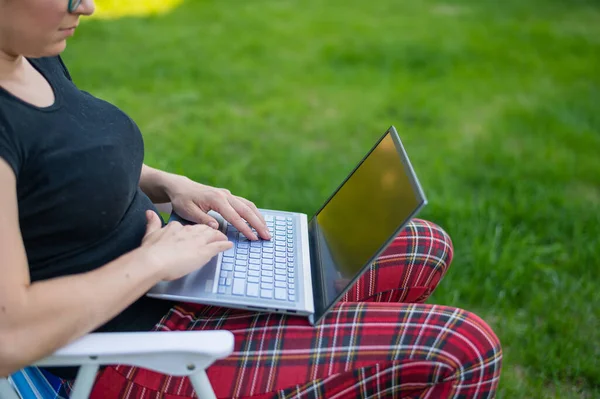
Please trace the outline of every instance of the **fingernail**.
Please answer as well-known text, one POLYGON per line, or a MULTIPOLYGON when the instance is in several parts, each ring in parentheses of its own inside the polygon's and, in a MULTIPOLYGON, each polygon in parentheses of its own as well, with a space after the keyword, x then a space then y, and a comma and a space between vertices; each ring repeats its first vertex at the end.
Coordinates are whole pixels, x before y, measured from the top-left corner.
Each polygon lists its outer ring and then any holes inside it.
POLYGON ((214 222, 210 222, 209 225, 211 227, 214 229, 218 229, 219 225, 218 227, 218 223, 214 222))

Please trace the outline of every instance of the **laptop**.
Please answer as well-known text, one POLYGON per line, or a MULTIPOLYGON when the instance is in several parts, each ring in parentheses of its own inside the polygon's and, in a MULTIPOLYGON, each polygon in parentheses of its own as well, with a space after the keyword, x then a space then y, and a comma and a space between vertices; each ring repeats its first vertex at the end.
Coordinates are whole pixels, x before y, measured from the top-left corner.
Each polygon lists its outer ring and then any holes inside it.
MULTIPOLYGON (((408 223, 428 203, 395 127, 391 126, 375 144, 324 204, 310 219, 302 213, 265 209, 259 209, 266 221, 272 236, 271 240, 250 241, 216 212, 210 212, 219 222, 221 231, 234 243, 233 248, 217 255, 202 268, 174 281, 158 283, 146 294, 151 297, 175 301, 196 303, 264 312, 270 312, 306 316, 312 325, 318 324, 408 223)), ((173 212, 168 220, 190 224, 173 212)))

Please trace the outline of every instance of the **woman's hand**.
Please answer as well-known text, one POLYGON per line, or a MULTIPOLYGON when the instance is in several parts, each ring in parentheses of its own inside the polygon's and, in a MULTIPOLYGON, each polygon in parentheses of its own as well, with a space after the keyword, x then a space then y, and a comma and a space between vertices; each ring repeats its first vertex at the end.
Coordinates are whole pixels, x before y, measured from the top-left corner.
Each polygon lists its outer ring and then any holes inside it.
POLYGON ((262 239, 270 240, 271 236, 265 221, 262 215, 254 203, 244 198, 233 195, 229 190, 203 185, 183 176, 173 176, 169 182, 167 193, 171 201, 174 211, 183 218, 197 223, 206 224, 218 230, 218 222, 206 213, 212 210, 217 212, 250 240, 259 239, 245 222, 246 221, 256 230, 262 239))
POLYGON ((142 241, 141 250, 146 252, 161 271, 160 275, 162 280, 175 280, 203 267, 206 263, 220 252, 230 249, 233 245, 224 234, 219 231, 202 224, 184 226, 178 222, 172 222, 162 229, 162 223, 157 214, 152 211, 146 211, 148 222, 145 235, 142 241))

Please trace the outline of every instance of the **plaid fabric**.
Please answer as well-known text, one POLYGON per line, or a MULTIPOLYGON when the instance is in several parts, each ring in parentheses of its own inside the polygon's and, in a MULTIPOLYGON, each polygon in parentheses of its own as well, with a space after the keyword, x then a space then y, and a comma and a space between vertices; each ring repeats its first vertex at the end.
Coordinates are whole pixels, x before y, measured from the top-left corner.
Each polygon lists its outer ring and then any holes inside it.
MULTIPOLYGON (((455 308, 406 302, 424 302, 446 273, 453 254, 450 238, 437 225, 414 219, 338 305, 317 327, 310 326, 305 318, 228 309, 218 307, 184 304, 174 307, 154 328, 161 331, 226 329, 235 334, 235 347, 232 356, 217 362, 206 371, 218 397, 253 398, 360 398, 364 397, 419 398, 493 398, 501 371, 502 353, 499 341, 488 325, 474 314, 455 308)), ((153 398, 174 399, 193 397, 194 393, 188 378, 166 376, 145 369, 123 366, 106 368, 99 376, 91 398, 153 398)))

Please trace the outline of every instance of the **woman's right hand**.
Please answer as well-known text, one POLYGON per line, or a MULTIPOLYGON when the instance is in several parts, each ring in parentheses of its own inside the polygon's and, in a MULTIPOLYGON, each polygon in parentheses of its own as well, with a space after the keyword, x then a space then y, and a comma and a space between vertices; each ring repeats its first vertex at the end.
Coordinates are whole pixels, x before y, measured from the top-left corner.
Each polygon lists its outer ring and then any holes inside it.
POLYGON ((154 211, 146 211, 147 223, 146 233, 142 241, 141 250, 146 251, 154 263, 159 267, 161 280, 175 280, 203 267, 206 263, 220 252, 230 249, 233 245, 223 233, 204 224, 188 225, 184 226, 178 222, 170 222, 163 228, 159 217, 154 211))

